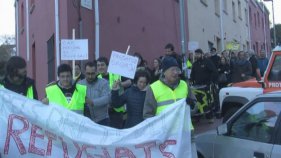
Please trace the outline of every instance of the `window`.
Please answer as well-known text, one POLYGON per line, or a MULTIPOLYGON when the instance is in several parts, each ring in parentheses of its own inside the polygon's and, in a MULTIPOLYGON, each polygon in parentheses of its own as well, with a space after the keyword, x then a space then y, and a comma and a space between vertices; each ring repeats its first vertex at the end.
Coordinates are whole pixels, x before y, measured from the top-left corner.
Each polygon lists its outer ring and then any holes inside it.
POLYGON ((236 15, 235 4, 236 3, 232 2, 232 11, 233 17, 233 21, 236 22, 236 15))
POLYGON ((36 48, 35 41, 32 45, 32 76, 35 81, 36 79, 36 48))
POLYGON ((220 14, 220 0, 214 0, 215 9, 215 13, 218 17, 220 14))
POLYGON ((35 7, 35 0, 30 0, 30 8, 29 11, 31 15, 33 11, 34 11, 35 7))
POLYGON ((213 48, 214 47, 214 43, 213 43, 209 41, 208 42, 208 46, 210 51, 212 47, 213 48))
POLYGON ((248 25, 248 19, 249 21, 248 16, 248 12, 246 8, 245 9, 245 22, 247 27, 248 25))
POLYGON ((241 3, 242 2, 238 1, 238 15, 241 20, 242 20, 242 14, 241 3))
POLYGON ((208 0, 200 0, 200 1, 203 5, 207 7, 208 6, 207 1, 208 0))
POLYGON ((258 27, 260 27, 260 19, 259 12, 257 12, 257 17, 258 23, 258 27))
MULTIPOLYGON (((49 83, 53 81, 55 81, 55 55, 54 51, 55 53, 54 41, 55 43, 54 39, 54 35, 52 35, 52 37, 47 41, 47 45, 48 61, 47 60, 48 68, 48 83, 49 83)), ((58 58, 57 60, 59 60, 58 58)))
POLYGON ((22 2, 20 9, 20 26, 22 31, 24 28, 24 20, 25 22, 24 15, 24 5, 22 2))
POLYGON ((270 143, 271 142, 274 135, 275 126, 279 115, 280 115, 281 109, 281 105, 280 107, 281 102, 258 102, 251 106, 250 108, 240 115, 238 119, 234 122, 230 128, 230 135, 237 138, 247 139, 266 143, 270 143))
POLYGON ((281 63, 281 56, 276 56, 276 57, 273 64, 270 72, 268 78, 269 81, 280 81, 281 79, 281 65, 280 67, 281 63))
POLYGON ((257 25, 256 20, 256 14, 254 12, 254 19, 255 29, 257 25))
POLYGON ((227 1, 225 0, 222 1, 223 5, 223 10, 227 15, 227 1))

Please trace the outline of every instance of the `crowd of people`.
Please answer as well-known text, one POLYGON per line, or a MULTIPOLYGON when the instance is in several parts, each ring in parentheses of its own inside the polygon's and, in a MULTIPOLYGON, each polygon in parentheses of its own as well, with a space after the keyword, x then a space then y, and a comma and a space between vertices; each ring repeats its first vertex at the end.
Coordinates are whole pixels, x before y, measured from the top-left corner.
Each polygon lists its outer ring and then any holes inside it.
MULTIPOLYGON (((205 114, 208 119, 212 120, 214 116, 214 112, 218 110, 218 100, 217 96, 219 89, 224 87, 233 82, 240 82, 253 77, 260 79, 264 73, 268 63, 268 60, 262 51, 258 58, 253 51, 246 53, 242 51, 236 52, 226 52, 218 53, 216 49, 212 48, 210 53, 204 53, 201 49, 197 49, 194 53, 190 53, 184 62, 183 57, 175 52, 173 44, 167 44, 164 48, 165 52, 162 56, 153 60, 153 67, 150 69, 140 53, 135 53, 132 55, 138 58, 137 70, 134 79, 131 79, 107 72, 109 62, 106 57, 101 57, 94 61, 88 61, 83 68, 78 64, 75 65, 75 79, 72 78, 72 69, 70 65, 66 64, 61 64, 58 68, 57 72, 58 80, 48 84, 45 89, 45 97, 39 101, 47 105, 53 103, 60 105, 70 110, 85 116, 97 123, 103 125, 121 129, 133 127, 147 118, 157 115, 163 111, 166 107, 180 99, 185 98, 188 104, 193 109, 198 108, 198 114, 205 114), (185 72, 191 72, 189 76, 185 72), (186 71, 187 68, 192 71, 186 71)), ((38 99, 35 81, 27 76, 26 63, 24 59, 18 56, 13 56, 6 62, 0 62, 1 84, 5 88, 25 96, 32 99, 38 99)))

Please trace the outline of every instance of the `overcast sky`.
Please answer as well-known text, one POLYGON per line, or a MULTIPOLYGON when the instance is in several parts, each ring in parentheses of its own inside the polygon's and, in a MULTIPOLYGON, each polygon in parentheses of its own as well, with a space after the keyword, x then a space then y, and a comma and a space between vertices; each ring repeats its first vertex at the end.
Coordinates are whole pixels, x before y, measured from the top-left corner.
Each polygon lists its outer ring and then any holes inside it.
MULTIPOLYGON (((15 33, 15 16, 14 1, 16 0, 0 0, 0 36, 3 35, 14 35, 15 33)), ((275 21, 276 24, 281 24, 281 0, 275 0, 274 3, 275 21)), ((266 5, 270 12, 272 12, 271 3, 272 2, 265 2, 266 5)), ((273 22, 272 19, 272 14, 270 14, 270 19, 271 23, 273 22)))

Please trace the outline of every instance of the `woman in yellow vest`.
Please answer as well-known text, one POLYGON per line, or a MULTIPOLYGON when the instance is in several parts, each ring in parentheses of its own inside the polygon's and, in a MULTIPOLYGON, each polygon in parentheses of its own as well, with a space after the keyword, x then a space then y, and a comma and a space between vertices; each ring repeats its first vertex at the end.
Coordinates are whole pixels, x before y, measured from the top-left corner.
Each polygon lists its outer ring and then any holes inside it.
POLYGON ((61 64, 58 68, 58 76, 59 80, 48 85, 45 90, 46 92, 46 98, 45 98, 41 101, 46 104, 53 103, 64 107, 70 110, 83 115, 85 100, 86 102, 86 86, 74 83, 73 84, 72 75, 72 71, 70 66, 66 64, 61 64))

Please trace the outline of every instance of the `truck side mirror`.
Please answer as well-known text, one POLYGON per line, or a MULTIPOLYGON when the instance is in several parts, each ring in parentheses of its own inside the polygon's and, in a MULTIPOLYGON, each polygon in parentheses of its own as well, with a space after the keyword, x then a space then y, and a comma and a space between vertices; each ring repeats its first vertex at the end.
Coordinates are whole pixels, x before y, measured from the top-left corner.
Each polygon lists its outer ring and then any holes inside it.
POLYGON ((220 124, 217 128, 217 134, 219 135, 223 135, 227 133, 228 133, 228 129, 227 124, 222 124, 221 126, 220 124))

